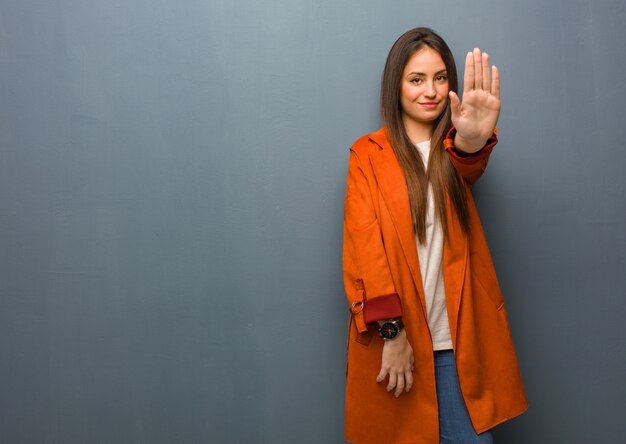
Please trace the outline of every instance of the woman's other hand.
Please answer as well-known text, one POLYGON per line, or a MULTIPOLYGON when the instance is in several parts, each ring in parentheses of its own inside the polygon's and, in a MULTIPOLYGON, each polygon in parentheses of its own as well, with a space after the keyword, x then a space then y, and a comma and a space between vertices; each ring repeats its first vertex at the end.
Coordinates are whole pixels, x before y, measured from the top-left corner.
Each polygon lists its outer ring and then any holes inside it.
POLYGON ((495 65, 490 68, 489 57, 487 53, 481 53, 480 48, 475 48, 472 52, 468 52, 465 63, 463 99, 461 104, 458 96, 451 90, 449 94, 451 109, 451 116, 452 122, 457 131, 455 139, 455 147, 465 152, 472 153, 482 148, 495 129, 501 108, 499 71, 495 65))
POLYGON ((385 341, 383 348, 381 369, 376 379, 378 383, 383 382, 388 374, 389 380, 387 387, 387 391, 395 390, 394 394, 396 398, 400 396, 403 390, 409 392, 413 384, 413 377, 412 373, 414 364, 414 357, 412 348, 408 341, 404 328, 395 339, 385 341))

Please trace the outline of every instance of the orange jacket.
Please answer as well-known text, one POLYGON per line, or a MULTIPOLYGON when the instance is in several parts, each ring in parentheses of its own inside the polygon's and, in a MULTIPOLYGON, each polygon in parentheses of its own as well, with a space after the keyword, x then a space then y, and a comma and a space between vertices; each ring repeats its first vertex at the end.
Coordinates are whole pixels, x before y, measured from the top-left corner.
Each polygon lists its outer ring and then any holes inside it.
MULTIPOLYGON (((345 440, 356 443, 420 443, 439 444, 438 414, 432 341, 427 322, 424 294, 406 184, 403 173, 388 140, 385 129, 381 129, 356 141, 350 150, 344 218, 343 268, 346 293, 351 312, 348 341, 345 428, 345 440), (414 382, 412 390, 396 399, 386 388, 386 384, 374 381, 380 369, 383 343, 377 332, 377 323, 366 325, 361 308, 362 302, 367 308, 376 307, 375 318, 368 312, 369 322, 384 318, 400 309, 407 335, 415 356, 414 382)), ((444 144, 452 162, 467 187, 471 230, 467 237, 463 234, 448 196, 447 202, 449 237, 444 244, 443 269, 448 316, 461 391, 475 430, 480 433, 524 412, 528 407, 507 318, 506 310, 486 241, 470 188, 483 172, 497 139, 495 133, 486 146, 477 153, 464 156, 454 149, 452 128, 444 144)))

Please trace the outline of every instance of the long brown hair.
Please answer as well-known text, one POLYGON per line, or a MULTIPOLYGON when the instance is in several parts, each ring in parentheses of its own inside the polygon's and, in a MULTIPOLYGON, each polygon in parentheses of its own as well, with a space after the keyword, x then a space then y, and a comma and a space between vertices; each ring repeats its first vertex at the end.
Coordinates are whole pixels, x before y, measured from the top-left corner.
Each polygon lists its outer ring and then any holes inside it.
POLYGON ((415 233, 420 243, 425 243, 426 237, 427 190, 429 181, 432 187, 436 211, 446 237, 448 233, 448 222, 446 212, 445 195, 447 190, 463 232, 467 234, 469 230, 469 216, 466 191, 461 179, 453 167, 443 146, 444 139, 452 124, 451 119, 450 100, 442 113, 433 123, 430 152, 427 172, 416 148, 408 137, 403 121, 403 113, 400 103, 400 90, 403 71, 410 57, 419 50, 427 46, 439 53, 446 67, 450 90, 456 93, 459 89, 455 62, 452 53, 443 39, 430 28, 419 27, 411 30, 399 37, 389 52, 382 77, 381 94, 381 116, 388 133, 392 147, 404 174, 408 190, 415 233))

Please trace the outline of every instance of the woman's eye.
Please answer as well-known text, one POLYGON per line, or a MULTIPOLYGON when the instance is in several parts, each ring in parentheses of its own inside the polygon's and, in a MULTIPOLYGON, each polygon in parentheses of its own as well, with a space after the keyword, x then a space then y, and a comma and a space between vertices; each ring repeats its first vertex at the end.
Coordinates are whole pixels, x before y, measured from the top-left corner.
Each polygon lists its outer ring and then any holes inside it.
POLYGON ((421 81, 421 79, 419 78, 415 78, 411 80, 412 83, 419 84, 421 81))
POLYGON ((438 75, 437 80, 442 81, 448 80, 447 79, 447 77, 442 75, 440 76, 439 77, 438 75))

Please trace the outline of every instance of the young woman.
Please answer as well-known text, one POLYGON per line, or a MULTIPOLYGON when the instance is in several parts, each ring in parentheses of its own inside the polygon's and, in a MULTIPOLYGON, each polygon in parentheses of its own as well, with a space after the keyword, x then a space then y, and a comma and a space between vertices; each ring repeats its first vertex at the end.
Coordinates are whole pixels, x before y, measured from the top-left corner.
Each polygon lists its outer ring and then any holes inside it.
POLYGON ((348 340, 345 439, 355 443, 492 443, 491 428, 526 411, 527 403, 509 328, 506 309, 470 188, 483 172, 496 141, 496 125, 500 109, 499 73, 495 66, 490 67, 488 55, 476 48, 466 56, 462 102, 457 95, 456 67, 450 50, 441 37, 428 28, 416 28, 402 35, 391 48, 383 73, 381 92, 382 129, 356 140, 350 151, 345 204, 343 262, 345 287, 351 314, 348 340))

